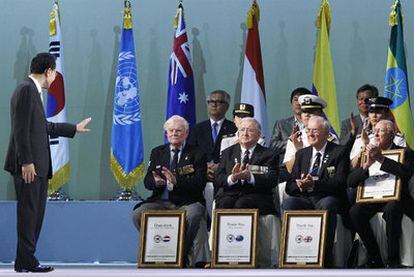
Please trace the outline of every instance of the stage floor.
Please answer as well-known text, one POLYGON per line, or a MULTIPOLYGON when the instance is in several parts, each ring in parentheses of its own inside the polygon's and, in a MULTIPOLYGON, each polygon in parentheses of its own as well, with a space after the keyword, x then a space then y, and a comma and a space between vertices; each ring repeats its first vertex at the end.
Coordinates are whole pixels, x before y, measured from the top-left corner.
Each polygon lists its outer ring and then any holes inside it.
MULTIPOLYGON (((342 276, 351 276, 355 277, 364 276, 386 277, 395 276, 414 276, 414 269, 378 269, 374 270, 362 269, 327 269, 321 270, 313 269, 293 270, 271 269, 137 269, 135 265, 124 265, 120 266, 108 265, 54 265, 55 269, 53 272, 40 274, 36 272, 35 276, 46 276, 50 277, 54 276, 75 277, 104 276, 103 277, 135 276, 144 277, 163 277, 167 276, 172 277, 200 277, 206 276, 228 277, 232 276, 243 277, 280 276, 304 276, 308 277, 333 276, 337 277, 342 276)), ((0 265, 0 277, 15 277, 16 275, 13 269, 12 265, 0 265)))

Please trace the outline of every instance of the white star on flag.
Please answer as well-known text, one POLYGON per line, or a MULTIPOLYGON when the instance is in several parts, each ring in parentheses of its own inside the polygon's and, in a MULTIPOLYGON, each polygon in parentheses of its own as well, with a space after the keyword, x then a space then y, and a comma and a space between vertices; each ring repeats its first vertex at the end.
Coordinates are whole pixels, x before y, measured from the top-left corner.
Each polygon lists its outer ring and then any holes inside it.
POLYGON ((178 99, 180 100, 180 104, 182 103, 186 104, 187 102, 188 100, 189 102, 188 96, 189 95, 185 93, 187 92, 182 92, 184 93, 179 93, 179 97, 178 99))

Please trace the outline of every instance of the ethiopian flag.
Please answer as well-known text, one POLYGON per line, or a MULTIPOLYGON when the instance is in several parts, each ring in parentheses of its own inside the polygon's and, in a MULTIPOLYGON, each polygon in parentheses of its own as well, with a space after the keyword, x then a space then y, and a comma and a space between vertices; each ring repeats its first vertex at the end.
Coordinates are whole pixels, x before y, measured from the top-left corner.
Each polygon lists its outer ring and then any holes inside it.
POLYGON ((406 60, 405 56, 403 32, 403 20, 401 12, 401 5, 399 0, 396 0, 389 17, 389 23, 391 27, 391 33, 388 51, 386 74, 385 83, 384 96, 393 100, 393 103, 390 108, 398 130, 405 135, 406 141, 409 147, 414 148, 414 137, 413 122, 410 105, 409 86, 408 87, 406 60))

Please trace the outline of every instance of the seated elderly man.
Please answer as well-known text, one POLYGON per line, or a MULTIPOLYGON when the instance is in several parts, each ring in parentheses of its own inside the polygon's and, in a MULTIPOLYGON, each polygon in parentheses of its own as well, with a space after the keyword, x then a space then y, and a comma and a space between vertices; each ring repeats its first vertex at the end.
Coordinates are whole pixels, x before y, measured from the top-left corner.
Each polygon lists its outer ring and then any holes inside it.
POLYGON ((148 169, 144 181, 145 186, 148 190, 152 191, 152 195, 142 203, 138 204, 134 209, 133 216, 133 222, 137 229, 140 230, 141 215, 144 210, 171 210, 182 209, 186 211, 186 219, 184 257, 188 259, 187 255, 192 246, 200 225, 200 221, 206 216, 205 201, 203 196, 203 192, 206 182, 206 158, 205 154, 196 148, 185 143, 189 130, 188 122, 180 116, 174 115, 167 120, 164 125, 168 141, 168 144, 162 145, 153 149, 151 153, 148 169))
POLYGON ((330 125, 322 116, 312 116, 309 121, 305 130, 310 145, 297 151, 295 155, 295 161, 293 167, 291 179, 287 183, 285 192, 291 196, 283 201, 283 210, 328 210, 328 215, 325 260, 326 267, 331 267, 333 254, 332 252, 336 225, 336 217, 346 201, 346 178, 349 166, 349 160, 346 154, 346 148, 337 144, 328 141, 330 125))
POLYGON ((412 150, 405 150, 405 162, 401 163, 383 156, 382 150, 395 149, 404 149, 399 147, 393 142, 395 134, 394 124, 388 120, 381 120, 375 126, 373 130, 375 137, 375 141, 367 145, 365 153, 366 157, 366 161, 363 165, 356 168, 350 173, 347 180, 348 186, 353 187, 357 187, 360 183, 369 178, 371 166, 375 163, 380 163, 380 170, 392 174, 401 178, 402 184, 401 201, 390 201, 383 203, 355 203, 350 210, 350 215, 353 227, 359 235, 363 242, 367 250, 370 259, 366 265, 368 267, 385 267, 380 255, 380 251, 375 238, 371 227, 368 221, 378 212, 383 212, 383 217, 386 222, 386 228, 388 259, 386 263, 388 267, 400 267, 400 262, 399 241, 401 234, 401 221, 404 212, 414 221, 414 202, 409 192, 407 183, 414 173, 414 154, 412 150))
POLYGON ((238 132, 239 143, 232 146, 223 151, 219 167, 216 174, 214 184, 216 188, 222 188, 216 197, 216 208, 258 208, 260 214, 276 214, 273 198, 272 189, 277 185, 278 171, 278 155, 273 151, 258 144, 261 134, 261 127, 258 121, 250 117, 241 119, 238 132))

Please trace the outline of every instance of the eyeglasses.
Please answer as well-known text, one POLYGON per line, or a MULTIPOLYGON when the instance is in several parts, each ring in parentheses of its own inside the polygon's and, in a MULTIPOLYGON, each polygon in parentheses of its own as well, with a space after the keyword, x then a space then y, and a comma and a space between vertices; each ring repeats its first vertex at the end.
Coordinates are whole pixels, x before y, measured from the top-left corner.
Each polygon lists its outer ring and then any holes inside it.
POLYGON ((308 133, 314 133, 319 134, 320 132, 320 130, 315 128, 305 128, 305 132, 308 133))
POLYGON ((219 100, 207 100, 207 103, 210 105, 221 105, 226 103, 225 101, 219 100))
POLYGON ((374 134, 379 133, 384 133, 382 134, 388 133, 388 130, 383 128, 374 128, 373 131, 374 134))

